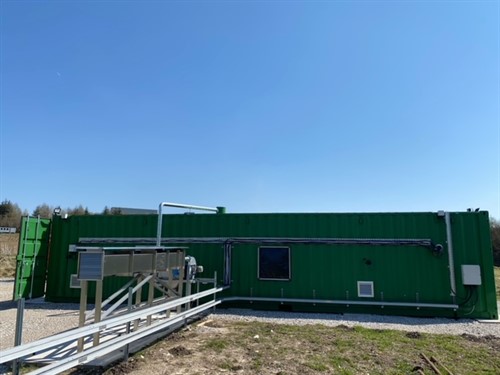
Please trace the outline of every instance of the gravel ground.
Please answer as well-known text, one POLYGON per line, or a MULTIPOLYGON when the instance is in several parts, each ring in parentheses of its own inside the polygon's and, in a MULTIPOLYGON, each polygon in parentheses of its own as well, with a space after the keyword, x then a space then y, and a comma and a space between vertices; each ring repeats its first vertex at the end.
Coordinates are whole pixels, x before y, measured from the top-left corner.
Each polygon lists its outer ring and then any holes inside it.
MULTIPOLYGON (((482 323, 475 320, 458 320, 439 318, 412 318, 408 317, 355 314, 325 314, 259 311, 239 309, 219 309, 209 318, 248 321, 256 320, 284 324, 304 325, 309 324, 321 324, 329 326, 335 326, 339 325, 352 326, 358 325, 369 328, 378 329, 390 329, 441 334, 467 334, 481 336, 490 335, 500 337, 500 321, 482 323)), ((78 326, 78 304, 64 304, 46 303, 40 300, 26 301, 23 332, 23 343, 31 342, 78 326)), ((0 351, 14 346, 14 338, 16 315, 16 303, 12 302, 12 291, 14 283, 12 279, 0 279, 0 351)))
POLYGON ((354 326, 361 326, 374 329, 389 329, 415 332, 458 335, 467 334, 479 336, 490 336, 500 337, 500 321, 496 321, 480 322, 476 320, 464 319, 459 320, 440 318, 420 318, 397 316, 390 316, 359 314, 328 314, 281 312, 273 311, 257 311, 241 309, 219 309, 216 313, 211 315, 211 318, 250 322, 255 320, 279 324, 301 325, 312 324, 320 324, 328 326, 334 326, 343 325, 351 327, 354 326))
MULTIPOLYGON (((78 326, 79 304, 64 304, 46 303, 39 299, 35 300, 26 300, 25 307, 22 342, 28 343, 78 326)), ((12 301, 14 283, 14 279, 0 279, 0 350, 4 350, 14 346, 17 304, 12 301)))

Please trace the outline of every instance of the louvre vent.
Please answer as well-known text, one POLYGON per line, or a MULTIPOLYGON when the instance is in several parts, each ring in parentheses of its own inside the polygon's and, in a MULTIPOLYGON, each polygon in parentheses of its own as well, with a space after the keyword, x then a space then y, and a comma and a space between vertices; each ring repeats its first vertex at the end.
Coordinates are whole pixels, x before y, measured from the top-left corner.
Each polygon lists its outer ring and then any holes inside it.
POLYGON ((94 281, 103 279, 103 274, 104 256, 103 252, 79 252, 78 278, 80 280, 94 280, 94 281))
POLYGON ((371 281, 359 281, 357 282, 358 290, 358 297, 366 297, 370 298, 374 297, 374 291, 373 282, 371 281))
POLYGON ((70 288, 76 289, 81 288, 81 284, 80 280, 78 280, 77 276, 78 276, 77 274, 73 274, 71 275, 70 276, 70 288))

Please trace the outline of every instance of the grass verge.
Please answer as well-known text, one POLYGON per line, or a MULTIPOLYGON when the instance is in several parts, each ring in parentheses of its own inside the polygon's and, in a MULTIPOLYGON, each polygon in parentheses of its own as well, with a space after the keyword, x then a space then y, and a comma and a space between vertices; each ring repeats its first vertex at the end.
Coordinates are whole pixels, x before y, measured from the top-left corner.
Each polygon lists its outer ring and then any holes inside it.
MULTIPOLYGON (((331 327, 320 325, 294 326, 255 322, 237 322, 218 320, 209 324, 184 330, 144 350, 134 364, 134 374, 167 373, 200 374, 225 372, 251 374, 384 374, 411 374, 420 369, 427 374, 433 373, 428 363, 422 358, 421 354, 435 358, 455 374, 500 374, 500 338, 489 337, 438 335, 386 330, 376 330, 359 327, 350 328, 345 326, 331 327), (182 353, 189 353, 188 357, 182 353)), ((116 368, 108 370, 108 374, 117 374, 116 368)))

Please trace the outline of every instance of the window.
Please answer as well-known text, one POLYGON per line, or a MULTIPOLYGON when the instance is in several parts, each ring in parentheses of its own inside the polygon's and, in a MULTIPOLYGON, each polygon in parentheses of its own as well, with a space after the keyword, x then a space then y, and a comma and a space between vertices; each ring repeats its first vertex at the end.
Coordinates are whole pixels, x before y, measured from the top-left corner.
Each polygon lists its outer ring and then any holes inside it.
POLYGON ((258 278, 265 280, 290 280, 290 248, 286 247, 260 247, 258 250, 258 278))
POLYGON ((359 281, 357 282, 358 290, 358 297, 366 297, 370 298, 374 297, 374 291, 373 282, 371 281, 359 281))

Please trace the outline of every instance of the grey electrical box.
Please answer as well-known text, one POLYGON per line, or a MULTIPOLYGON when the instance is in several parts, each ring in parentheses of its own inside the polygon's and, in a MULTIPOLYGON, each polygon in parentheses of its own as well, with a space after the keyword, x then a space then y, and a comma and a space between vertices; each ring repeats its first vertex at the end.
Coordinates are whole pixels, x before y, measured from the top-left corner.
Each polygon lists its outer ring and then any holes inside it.
POLYGON ((469 285, 476 286, 481 285, 481 275, 480 266, 478 265, 462 265, 462 275, 463 285, 469 285))

